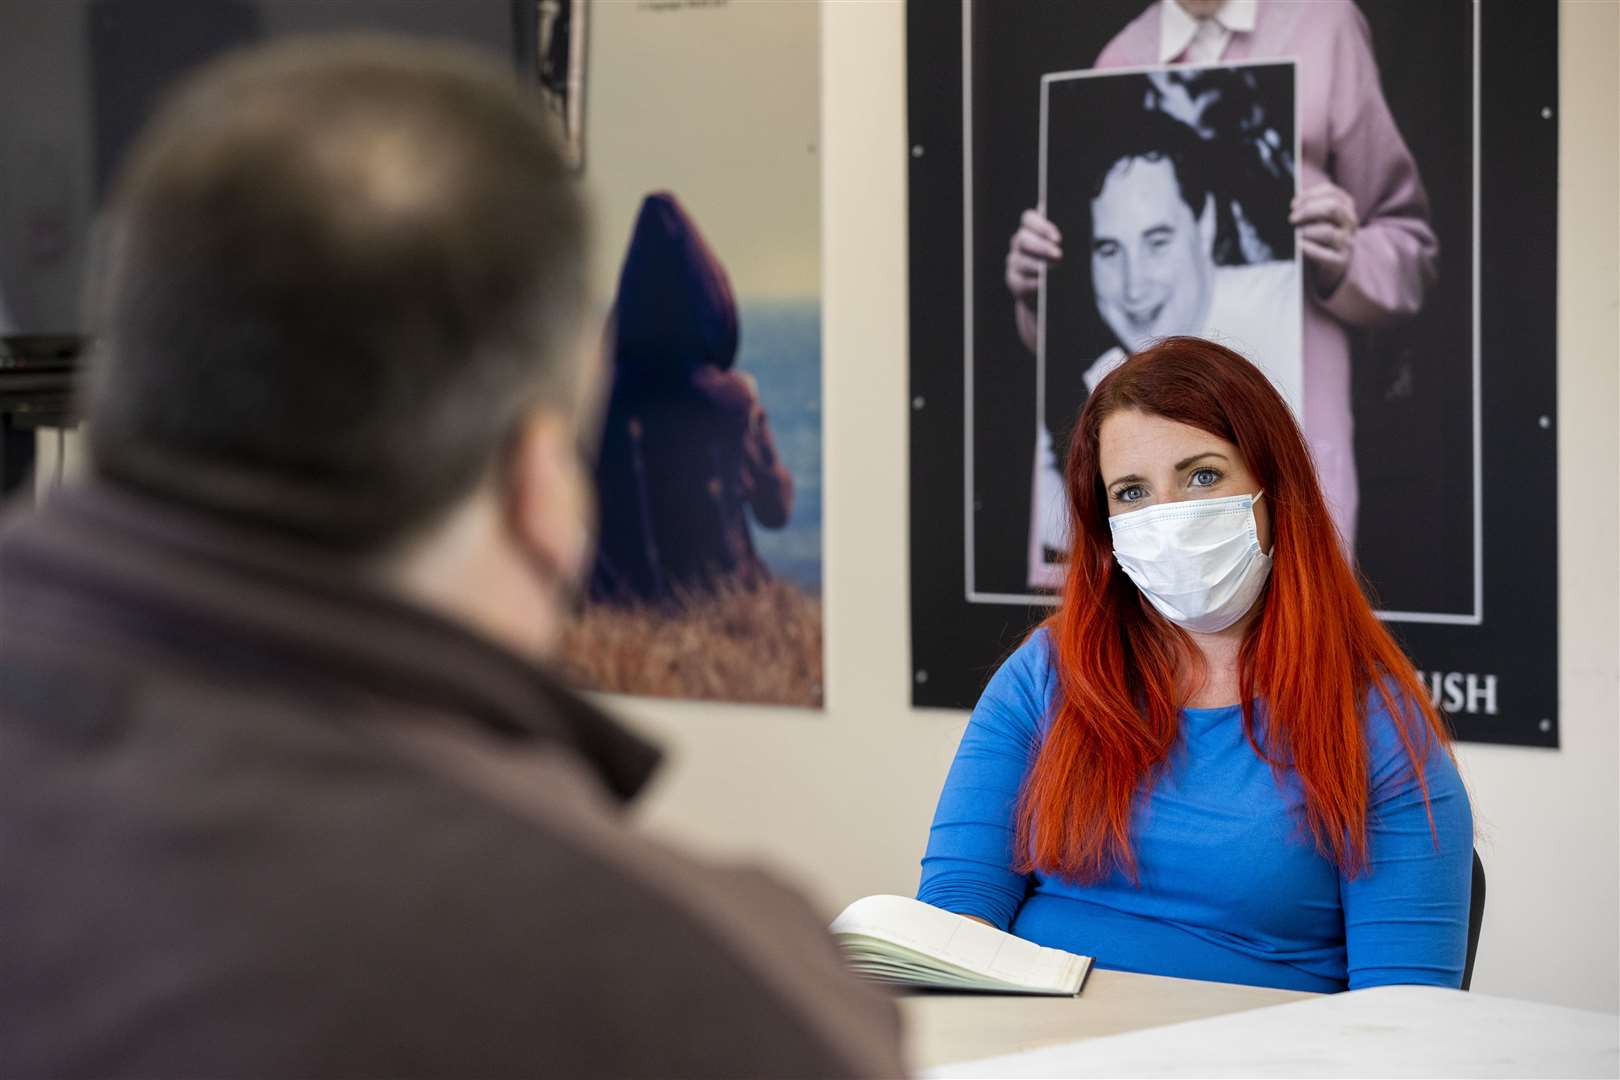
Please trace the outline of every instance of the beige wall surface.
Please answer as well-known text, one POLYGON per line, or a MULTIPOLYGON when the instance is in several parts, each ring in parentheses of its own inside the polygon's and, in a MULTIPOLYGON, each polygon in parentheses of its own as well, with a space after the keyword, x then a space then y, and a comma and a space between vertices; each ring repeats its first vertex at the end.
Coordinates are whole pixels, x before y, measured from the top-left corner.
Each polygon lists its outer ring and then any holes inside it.
MULTIPOLYGON (((966 714, 910 708, 907 561, 907 339, 904 7, 901 3, 864 0, 823 5, 822 105, 828 707, 824 715, 745 707, 614 699, 612 704, 666 744, 673 757, 641 812, 648 826, 692 848, 765 860, 805 886, 829 913, 863 893, 912 891, 936 793, 966 721, 966 714)), ((1620 3, 1590 0, 1562 5, 1559 372, 1560 448, 1559 480, 1562 749, 1551 751, 1467 745, 1459 754, 1473 796, 1490 894, 1473 987, 1479 992, 1620 1011, 1617 762, 1620 715, 1620 359, 1617 355, 1617 246, 1620 242, 1616 108, 1620 98, 1620 3)), ((1505 494, 1523 500, 1525 514, 1543 511, 1542 491, 1505 494)))
POLYGON ((671 190, 687 208, 724 264, 740 297, 815 297, 820 287, 816 80, 818 12, 814 2, 694 4, 618 0, 589 5, 584 102, 584 176, 593 206, 597 236, 592 277, 594 299, 605 308, 615 293, 620 265, 643 197, 655 190, 671 190))

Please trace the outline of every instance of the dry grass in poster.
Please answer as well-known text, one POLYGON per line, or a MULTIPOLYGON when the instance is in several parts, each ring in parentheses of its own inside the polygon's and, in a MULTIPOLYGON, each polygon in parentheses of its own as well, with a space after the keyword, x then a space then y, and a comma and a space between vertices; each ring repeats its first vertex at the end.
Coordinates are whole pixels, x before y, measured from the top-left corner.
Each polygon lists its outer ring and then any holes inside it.
POLYGON ((822 703, 822 601, 789 582, 777 580, 756 588, 724 587, 713 593, 689 596, 679 608, 590 606, 565 636, 562 653, 564 669, 575 684, 589 689, 649 696, 718 700, 820 707, 822 703))

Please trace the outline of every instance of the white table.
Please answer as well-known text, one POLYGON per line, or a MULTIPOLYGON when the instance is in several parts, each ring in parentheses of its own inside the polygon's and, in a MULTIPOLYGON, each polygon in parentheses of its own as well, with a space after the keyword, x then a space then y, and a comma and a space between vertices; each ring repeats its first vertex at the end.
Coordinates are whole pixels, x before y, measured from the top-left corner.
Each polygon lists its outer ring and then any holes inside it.
POLYGON ((1136 1076, 1620 1076, 1620 1016, 1425 987, 1388 987, 1337 995, 1318 995, 1110 972, 1094 972, 1079 999, 914 995, 903 998, 914 1066, 935 1077, 1136 1076))
POLYGON ((917 1069, 1037 1048, 1265 1007, 1316 997, 1311 993, 1108 971, 1092 970, 1079 998, 952 994, 910 994, 900 999, 907 1027, 910 1059, 917 1069))

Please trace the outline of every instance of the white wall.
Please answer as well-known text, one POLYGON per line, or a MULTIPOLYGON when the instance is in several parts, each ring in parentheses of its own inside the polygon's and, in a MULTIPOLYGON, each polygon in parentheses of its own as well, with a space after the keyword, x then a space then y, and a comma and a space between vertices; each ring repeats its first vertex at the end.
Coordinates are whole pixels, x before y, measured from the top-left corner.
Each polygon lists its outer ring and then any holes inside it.
MULTIPOLYGON (((1620 503, 1616 503, 1620 410, 1620 180, 1616 112, 1620 99, 1620 3, 1576 0, 1560 7, 1559 333, 1560 749, 1556 752, 1464 745, 1459 755, 1475 801, 1489 883, 1487 909, 1473 985, 1481 991, 1620 1010, 1617 931, 1620 908, 1617 812, 1617 696, 1620 692, 1620 503)), ((1538 494, 1523 492, 1525 514, 1539 512, 1538 494)))
MULTIPOLYGON (((824 713, 615 698, 614 704, 671 748, 673 758, 642 812, 650 826, 693 847, 767 859, 800 881, 829 912, 861 894, 912 890, 934 799, 966 719, 965 714, 911 709, 908 702, 906 153, 903 4, 870 1, 823 4, 823 74, 827 668, 828 708, 824 713)), ((1557 752, 1464 745, 1460 754, 1482 829, 1480 849, 1489 873, 1489 898, 1474 982, 1477 991, 1619 1011, 1617 848, 1617 701, 1620 697, 1620 555, 1617 345, 1617 216, 1616 109, 1620 4, 1589 1, 1562 6, 1559 382, 1562 748, 1557 752)), ((1520 492, 1527 515, 1544 508, 1544 491, 1520 492)))

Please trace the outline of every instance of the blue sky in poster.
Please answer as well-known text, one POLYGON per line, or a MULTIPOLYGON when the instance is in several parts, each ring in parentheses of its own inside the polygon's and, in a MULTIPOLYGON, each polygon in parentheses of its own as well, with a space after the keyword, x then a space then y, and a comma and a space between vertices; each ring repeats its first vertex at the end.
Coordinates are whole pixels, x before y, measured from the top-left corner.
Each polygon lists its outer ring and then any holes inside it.
POLYGON ((780 455, 794 478, 796 491, 794 511, 785 529, 769 530, 753 525, 755 546, 774 572, 818 594, 822 584, 822 420, 820 306, 818 298, 786 299, 743 298, 739 302, 741 333, 738 367, 755 376, 780 455))

